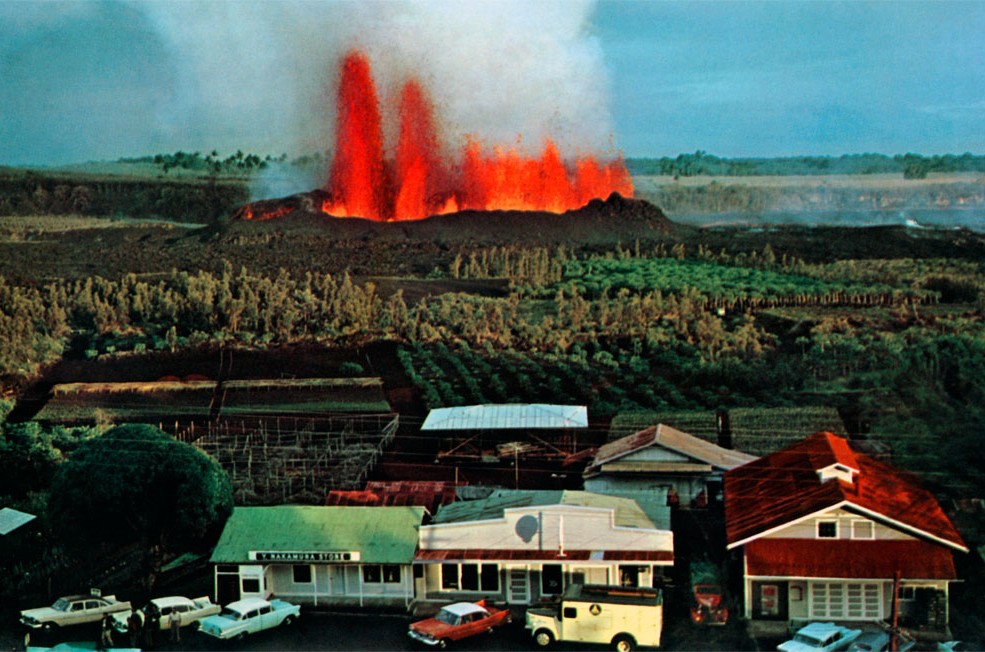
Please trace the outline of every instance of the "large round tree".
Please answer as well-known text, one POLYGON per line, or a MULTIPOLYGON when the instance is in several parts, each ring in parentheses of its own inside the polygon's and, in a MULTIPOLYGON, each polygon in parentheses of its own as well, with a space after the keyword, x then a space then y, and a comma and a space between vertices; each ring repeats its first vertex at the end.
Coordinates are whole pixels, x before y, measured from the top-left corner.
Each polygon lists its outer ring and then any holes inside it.
POLYGON ((191 445, 177 441, 155 426, 136 424, 115 427, 98 437, 85 442, 58 468, 52 481, 48 513, 53 529, 66 540, 78 543, 107 542, 123 546, 137 544, 145 553, 145 589, 151 590, 166 552, 192 550, 208 544, 214 539, 233 509, 232 488, 228 476, 215 460, 191 445))

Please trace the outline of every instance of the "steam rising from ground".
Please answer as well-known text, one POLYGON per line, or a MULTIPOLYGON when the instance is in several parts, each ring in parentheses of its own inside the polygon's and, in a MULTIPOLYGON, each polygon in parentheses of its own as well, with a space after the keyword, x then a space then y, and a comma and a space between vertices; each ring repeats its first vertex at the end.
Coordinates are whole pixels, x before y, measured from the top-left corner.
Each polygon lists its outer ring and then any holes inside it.
MULTIPOLYGON (((138 3, 168 45, 177 74, 172 99, 174 122, 171 126, 194 149, 246 150, 290 156, 333 148, 334 102, 338 61, 353 46, 371 57, 382 106, 397 106, 394 96, 410 73, 423 81, 433 99, 445 147, 457 151, 469 134, 490 145, 515 146, 525 153, 538 153, 549 135, 566 154, 612 151, 607 86, 600 45, 587 31, 592 2, 376 2, 138 3)), ((326 169, 304 175, 286 166, 274 166, 256 193, 258 198, 305 190, 324 185, 326 169)), ((384 115, 385 141, 392 144, 396 120, 384 115)))

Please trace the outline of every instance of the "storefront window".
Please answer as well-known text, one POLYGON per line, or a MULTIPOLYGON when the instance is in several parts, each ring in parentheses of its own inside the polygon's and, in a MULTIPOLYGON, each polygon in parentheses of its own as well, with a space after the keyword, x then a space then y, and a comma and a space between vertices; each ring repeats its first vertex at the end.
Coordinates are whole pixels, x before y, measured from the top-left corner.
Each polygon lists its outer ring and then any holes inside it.
POLYGON ((480 587, 482 591, 495 592, 499 592, 499 567, 495 564, 482 564, 481 569, 480 587))
POLYGON ((363 578, 363 582, 368 584, 375 583, 380 583, 382 579, 381 567, 378 565, 363 565, 362 568, 363 578))
POLYGON ((447 590, 457 590, 459 587, 459 581, 458 564, 442 564, 441 570, 442 574, 442 589, 447 590))
POLYGON ((307 584, 312 582, 312 570, 310 565, 293 565, 293 582, 296 584, 307 584))
POLYGON ((639 566, 619 566, 620 576, 620 584, 625 587, 639 587, 639 566))
POLYGON ((462 564, 460 570, 460 586, 462 590, 473 591, 479 591, 479 578, 478 565, 474 564, 462 564))
POLYGON ((401 573, 399 565, 383 565, 382 568, 383 579, 384 583, 390 583, 392 584, 401 582, 401 573))
POLYGON ((542 568, 541 574, 542 584, 542 594, 549 595, 555 595, 563 592, 563 577, 562 566, 558 564, 545 564, 542 568))

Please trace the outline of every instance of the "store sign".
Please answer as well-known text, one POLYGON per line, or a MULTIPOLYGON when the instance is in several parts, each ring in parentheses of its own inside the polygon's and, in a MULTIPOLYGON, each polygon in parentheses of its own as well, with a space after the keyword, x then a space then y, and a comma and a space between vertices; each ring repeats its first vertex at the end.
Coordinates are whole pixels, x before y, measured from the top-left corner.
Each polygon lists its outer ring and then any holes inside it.
POLYGON ((250 551, 249 556, 251 561, 290 563, 335 563, 356 562, 360 561, 360 551, 250 551))

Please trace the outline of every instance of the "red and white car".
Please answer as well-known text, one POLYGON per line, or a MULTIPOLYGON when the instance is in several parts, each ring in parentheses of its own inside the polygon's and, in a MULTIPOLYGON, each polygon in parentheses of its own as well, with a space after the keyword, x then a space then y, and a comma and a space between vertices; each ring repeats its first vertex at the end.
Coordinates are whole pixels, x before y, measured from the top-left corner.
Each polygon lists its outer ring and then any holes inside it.
POLYGON ((434 617, 411 624, 408 633, 411 638, 428 646, 445 648, 451 643, 480 633, 491 632, 496 628, 512 621, 509 609, 499 609, 482 600, 476 603, 460 602, 444 606, 434 617))

